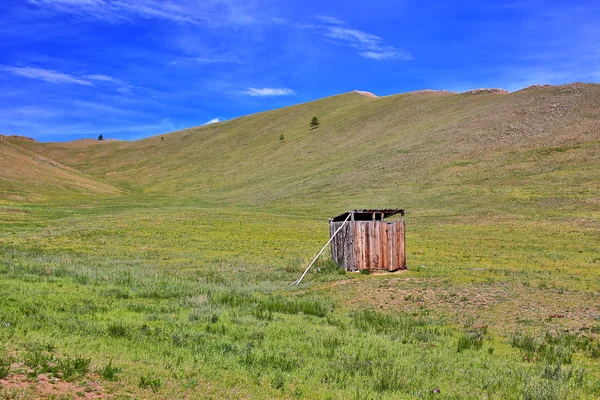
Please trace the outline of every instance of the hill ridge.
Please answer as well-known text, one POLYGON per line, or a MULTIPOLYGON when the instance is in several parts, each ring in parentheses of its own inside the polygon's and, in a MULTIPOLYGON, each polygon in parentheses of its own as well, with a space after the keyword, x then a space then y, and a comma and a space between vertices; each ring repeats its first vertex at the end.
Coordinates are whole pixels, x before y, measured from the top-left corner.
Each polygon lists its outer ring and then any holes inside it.
MULTIPOLYGON (((12 140, 23 147, 117 187, 126 187, 136 193, 159 196, 182 196, 220 204, 282 207, 293 202, 311 207, 352 208, 418 202, 431 205, 443 192, 449 194, 457 184, 473 187, 471 195, 456 198, 456 207, 480 203, 485 198, 503 208, 514 199, 508 188, 526 186, 543 198, 553 197, 551 186, 569 182, 569 196, 576 197, 576 191, 591 186, 594 179, 600 180, 600 162, 596 154, 600 133, 598 128, 600 95, 600 84, 572 84, 557 86, 537 87, 510 93, 483 91, 476 94, 420 91, 373 98, 351 92, 293 106, 263 112, 211 125, 194 127, 137 141, 46 143, 12 140), (309 124, 314 115, 320 120, 320 128, 311 130, 309 124), (506 187, 506 193, 497 194, 498 187, 506 187)), ((583 194, 589 204, 596 204, 596 188, 583 194)), ((563 198, 566 205, 572 200, 563 198)))

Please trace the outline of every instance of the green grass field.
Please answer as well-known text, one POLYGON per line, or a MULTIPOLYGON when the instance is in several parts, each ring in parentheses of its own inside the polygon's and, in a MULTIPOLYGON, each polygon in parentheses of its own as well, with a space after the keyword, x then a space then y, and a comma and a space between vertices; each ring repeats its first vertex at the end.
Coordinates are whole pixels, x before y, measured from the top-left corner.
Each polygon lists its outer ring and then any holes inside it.
POLYGON ((511 94, 410 94, 378 98, 350 94, 136 142, 39 143, 6 138, 0 146, 0 282, 0 397, 9 399, 134 398, 484 399, 583 399, 600 397, 600 148, 596 84, 531 89, 511 94), (408 272, 367 275, 344 273, 323 256, 299 288, 291 285, 329 237, 327 218, 354 207, 406 207, 408 272), (318 115, 322 127, 312 132, 307 125, 313 115, 318 115))

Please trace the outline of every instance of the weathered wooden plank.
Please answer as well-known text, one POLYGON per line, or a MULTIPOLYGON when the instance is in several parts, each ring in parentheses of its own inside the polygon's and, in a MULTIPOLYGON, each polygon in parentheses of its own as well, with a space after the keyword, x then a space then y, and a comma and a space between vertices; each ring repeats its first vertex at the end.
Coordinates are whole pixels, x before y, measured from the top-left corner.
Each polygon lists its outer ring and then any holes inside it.
POLYGON ((344 248, 345 262, 344 266, 346 270, 353 271, 355 270, 354 253, 354 249, 353 245, 354 241, 354 232, 353 227, 349 224, 345 231, 345 235, 346 241, 344 244, 344 248))
POLYGON ((405 223, 403 218, 399 223, 400 232, 399 234, 400 238, 399 242, 400 262, 400 267, 401 269, 405 269, 407 268, 406 261, 406 249, 405 228, 405 223))
POLYGON ((393 237, 394 233, 393 224, 388 224, 387 227, 387 237, 388 251, 386 254, 386 258, 388 261, 388 270, 393 271, 395 267, 394 263, 393 254, 394 245, 393 241, 393 237))
POLYGON ((366 231, 366 227, 365 223, 360 222, 356 224, 359 226, 360 236, 359 246, 360 258, 360 263, 358 267, 359 270, 368 269, 368 264, 367 260, 368 256, 368 240, 367 242, 368 237, 366 231))
POLYGON ((353 223, 354 235, 354 241, 353 245, 355 257, 355 270, 357 271, 361 269, 362 261, 362 240, 361 227, 359 223, 353 223))
POLYGON ((368 227, 366 222, 358 222, 357 225, 359 226, 360 234, 359 248, 360 256, 360 263, 358 267, 358 270, 369 269, 369 255, 370 251, 369 246, 369 241, 368 230, 367 232, 368 227))
POLYGON ((353 271, 355 271, 359 270, 360 260, 360 255, 359 251, 360 245, 359 246, 360 240, 360 229, 358 225, 359 224, 354 223, 352 224, 353 236, 353 240, 354 238, 352 249, 354 256, 354 260, 353 271))
MULTIPOLYGON (((368 237, 369 247, 368 270, 372 270, 376 269, 377 265, 377 260, 378 246, 376 246, 377 241, 378 233, 375 227, 376 222, 371 222, 369 222, 367 226, 369 238, 368 237)), ((373 213, 373 221, 374 221, 374 217, 375 213, 373 213)))
POLYGON ((403 231, 401 221, 397 221, 393 223, 394 225, 394 230, 395 235, 393 240, 395 249, 394 255, 395 257, 395 269, 403 269, 405 264, 404 261, 403 242, 404 244, 403 235, 403 231))
POLYGON ((389 258, 387 257, 388 251, 388 237, 387 232, 388 228, 388 224, 384 222, 379 222, 380 238, 380 268, 387 270, 389 270, 389 258))

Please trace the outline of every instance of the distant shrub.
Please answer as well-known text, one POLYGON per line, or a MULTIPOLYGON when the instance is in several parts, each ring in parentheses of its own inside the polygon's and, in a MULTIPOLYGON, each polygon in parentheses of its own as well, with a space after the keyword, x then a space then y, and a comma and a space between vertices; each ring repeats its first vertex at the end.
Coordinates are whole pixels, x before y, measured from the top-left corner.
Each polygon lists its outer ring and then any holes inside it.
POLYGON ((310 129, 313 130, 318 128, 320 124, 317 117, 313 117, 310 123, 310 129))

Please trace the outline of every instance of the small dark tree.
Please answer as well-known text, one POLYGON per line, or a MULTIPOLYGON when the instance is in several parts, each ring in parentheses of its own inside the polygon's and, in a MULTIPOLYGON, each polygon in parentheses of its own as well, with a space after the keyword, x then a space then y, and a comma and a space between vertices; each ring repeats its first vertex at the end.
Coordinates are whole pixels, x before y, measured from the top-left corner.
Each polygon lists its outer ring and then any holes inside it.
POLYGON ((313 117, 310 123, 310 126, 311 130, 317 129, 318 128, 320 124, 317 117, 315 117, 317 116, 313 117))
POLYGON ((101 133, 98 138, 99 141, 103 140, 103 136, 101 133))
POLYGON ((280 142, 283 142, 284 140, 284 136, 282 133, 279 138, 280 142))

